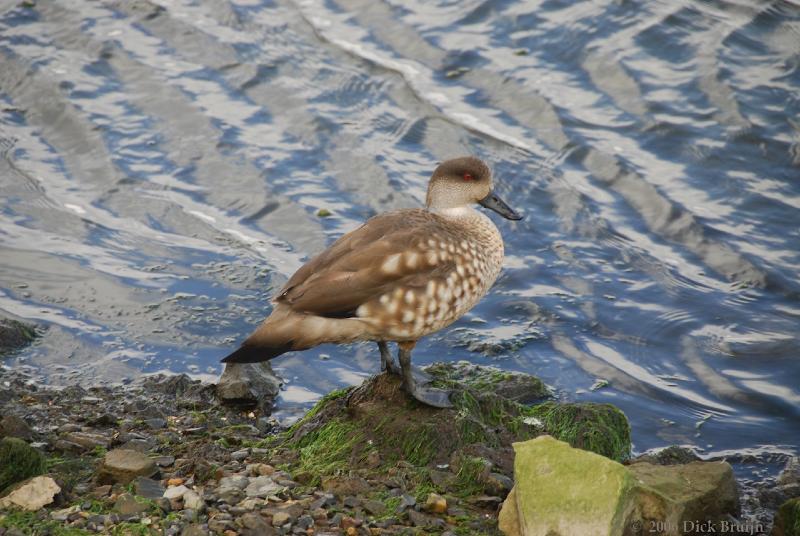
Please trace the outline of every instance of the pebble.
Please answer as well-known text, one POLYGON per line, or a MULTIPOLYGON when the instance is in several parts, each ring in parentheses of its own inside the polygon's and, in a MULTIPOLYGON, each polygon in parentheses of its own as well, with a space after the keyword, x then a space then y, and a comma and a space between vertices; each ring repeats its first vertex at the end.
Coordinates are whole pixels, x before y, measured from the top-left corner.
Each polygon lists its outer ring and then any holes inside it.
POLYGON ((168 499, 171 501, 183 498, 183 495, 190 490, 184 485, 182 485, 171 487, 166 489, 163 494, 163 497, 168 499))

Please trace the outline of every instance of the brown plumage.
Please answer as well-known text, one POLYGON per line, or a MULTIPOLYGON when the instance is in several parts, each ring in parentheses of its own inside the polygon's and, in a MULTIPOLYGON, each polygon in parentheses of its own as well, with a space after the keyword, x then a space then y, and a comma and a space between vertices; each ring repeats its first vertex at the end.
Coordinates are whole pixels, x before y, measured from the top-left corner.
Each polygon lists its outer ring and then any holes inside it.
MULTIPOLYGON (((511 219, 520 218, 491 191, 491 173, 484 163, 470 156, 442 163, 434 173, 429 184, 426 208, 399 210, 376 216, 357 229, 345 235, 298 270, 276 296, 272 313, 245 341, 241 348, 225 358, 223 362, 253 362, 271 359, 287 351, 306 349, 327 342, 342 343, 364 340, 379 341, 385 367, 394 368, 386 359, 385 341, 412 343, 423 336, 447 326, 465 313, 484 295, 499 274, 503 257, 502 239, 493 222, 470 206, 478 202, 511 219)), ((406 385, 407 389, 417 396, 418 386, 406 385)), ((405 344, 409 355, 413 344, 405 344)))

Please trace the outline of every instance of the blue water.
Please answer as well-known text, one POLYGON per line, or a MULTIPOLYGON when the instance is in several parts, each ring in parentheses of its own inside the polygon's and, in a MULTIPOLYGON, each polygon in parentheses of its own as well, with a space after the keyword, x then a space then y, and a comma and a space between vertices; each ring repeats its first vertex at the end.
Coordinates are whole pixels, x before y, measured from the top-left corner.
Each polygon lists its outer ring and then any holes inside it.
MULTIPOLYGON (((250 0, 83 2, 38 0, 32 8, 5 1, 0 19, 0 309, 48 328, 39 343, 4 363, 52 384, 119 382, 157 371, 185 372, 212 380, 222 371, 219 363, 269 312, 269 297, 304 260, 372 214, 422 204, 427 179, 438 160, 474 153, 492 164, 499 193, 527 218, 520 223, 498 220, 507 248, 506 268, 491 292, 468 316, 417 346, 416 363, 460 359, 538 374, 562 400, 613 401, 630 416, 636 451, 675 443, 694 446, 705 456, 796 453, 800 444, 800 7, 797 2, 468 1, 250 0)), ((356 383, 379 368, 376 347, 368 345, 328 346, 275 359, 274 368, 287 379, 278 414, 291 416, 331 389, 356 383)))

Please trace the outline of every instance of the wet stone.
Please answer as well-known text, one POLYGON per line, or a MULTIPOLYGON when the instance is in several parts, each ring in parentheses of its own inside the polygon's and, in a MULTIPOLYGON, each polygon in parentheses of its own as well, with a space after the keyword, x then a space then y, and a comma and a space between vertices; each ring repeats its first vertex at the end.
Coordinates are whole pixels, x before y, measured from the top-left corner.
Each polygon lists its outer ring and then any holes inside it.
POLYGON ((153 461, 142 453, 136 451, 125 449, 116 449, 107 453, 98 474, 98 480, 103 483, 118 482, 116 483, 126 484, 130 482, 138 476, 150 477, 157 473, 158 469, 153 461))
POLYGON ((114 505, 114 510, 123 515, 141 514, 149 510, 149 505, 136 500, 133 495, 125 493, 119 496, 114 505))
POLYGON ((162 497, 164 493, 164 489, 160 482, 153 479, 139 476, 133 482, 133 488, 136 495, 146 498, 155 500, 162 497))

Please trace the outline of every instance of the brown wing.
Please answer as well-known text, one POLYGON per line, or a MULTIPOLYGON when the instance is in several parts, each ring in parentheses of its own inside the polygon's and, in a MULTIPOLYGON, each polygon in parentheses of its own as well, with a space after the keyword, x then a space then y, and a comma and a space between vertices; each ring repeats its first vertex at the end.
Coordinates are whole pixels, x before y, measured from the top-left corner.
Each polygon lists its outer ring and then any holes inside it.
POLYGON ((424 210, 413 209, 396 211, 374 217, 359 228, 343 236, 327 249, 302 267, 293 275, 275 300, 288 304, 293 310, 331 317, 353 317, 359 306, 398 286, 413 287, 424 286, 431 276, 445 275, 454 268, 453 262, 429 255, 432 248, 427 242, 435 227, 439 235, 442 231, 440 219, 424 210))

